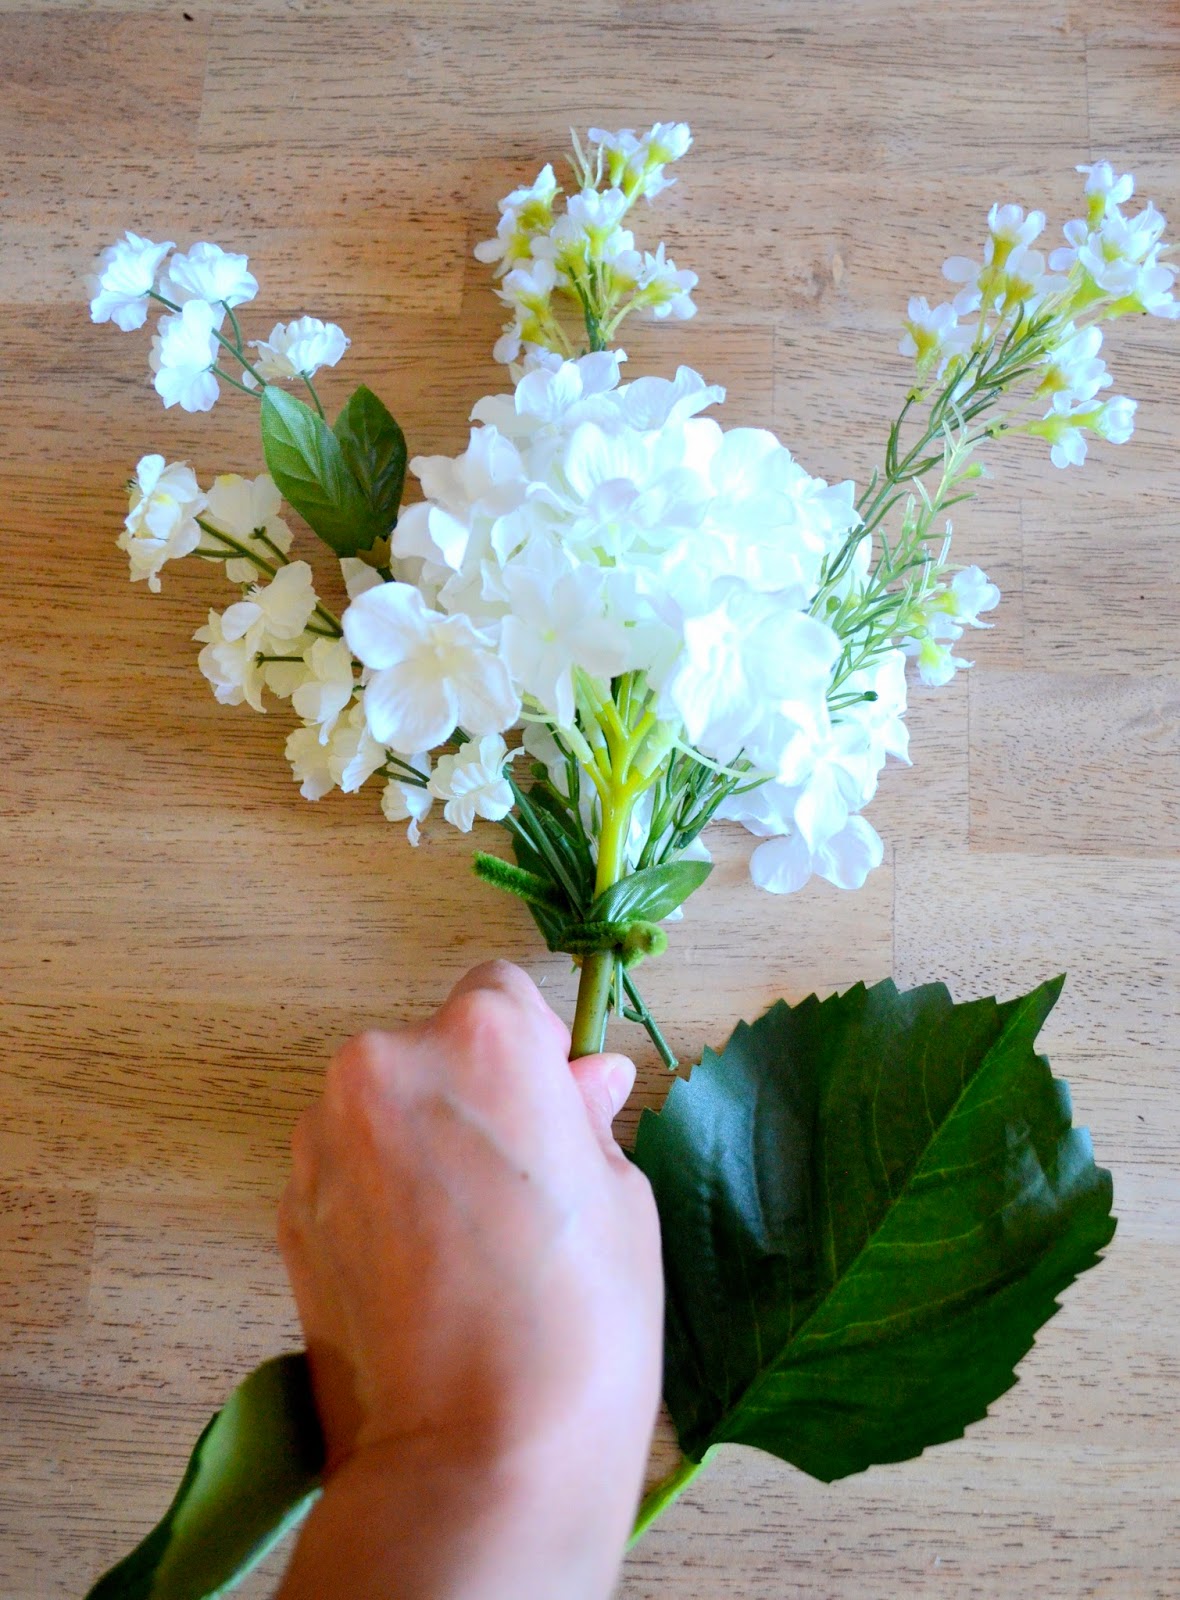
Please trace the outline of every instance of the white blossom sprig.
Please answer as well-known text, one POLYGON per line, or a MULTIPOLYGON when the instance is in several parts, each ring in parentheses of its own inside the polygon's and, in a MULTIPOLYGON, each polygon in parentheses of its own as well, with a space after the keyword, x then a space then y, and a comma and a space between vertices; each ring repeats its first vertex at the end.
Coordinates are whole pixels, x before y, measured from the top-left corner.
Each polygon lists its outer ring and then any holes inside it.
POLYGON ((567 358, 577 354, 578 342, 560 312, 563 304, 578 313, 589 352, 608 348, 626 317, 639 311, 657 319, 686 319, 696 314, 691 292, 698 282, 695 273, 676 267, 661 241, 654 252, 640 251, 624 219, 640 196, 649 201, 676 180, 666 176, 666 168, 686 154, 693 140, 686 123, 660 123, 639 137, 631 129, 615 133, 592 127, 585 147, 574 132, 572 166, 579 188, 565 197, 548 163, 531 186, 515 190, 501 201, 497 236, 476 246, 476 258, 493 266, 502 280, 497 293, 513 314, 495 348, 496 359, 512 365, 528 354, 547 350, 567 358), (558 199, 564 198, 564 212, 556 211, 558 199))
POLYGON ((258 394, 268 383, 302 380, 320 416, 324 411, 313 382, 317 370, 338 363, 350 342, 338 326, 308 316, 274 327, 268 339, 249 341, 259 354, 250 358, 235 309, 255 298, 259 283, 248 270, 248 259, 204 240, 168 259, 173 241, 157 244, 129 231, 101 254, 91 281, 90 317, 96 322, 110 321, 126 332, 144 326, 151 303, 164 309, 152 339, 149 361, 155 388, 167 408, 178 404, 188 412, 209 411, 218 400, 222 381, 243 392, 258 394), (228 356, 240 370, 234 373, 217 364, 228 356))

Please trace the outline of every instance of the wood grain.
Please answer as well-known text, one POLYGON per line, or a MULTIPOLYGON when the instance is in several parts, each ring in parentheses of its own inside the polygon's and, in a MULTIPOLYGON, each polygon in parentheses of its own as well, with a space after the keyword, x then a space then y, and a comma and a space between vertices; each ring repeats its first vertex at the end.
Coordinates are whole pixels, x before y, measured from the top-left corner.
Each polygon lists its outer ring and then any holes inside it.
MULTIPOLYGON (((114 544, 128 471, 148 448, 213 471, 258 469, 250 415, 229 398, 203 420, 161 411, 144 380, 145 337, 87 323, 81 276, 120 228, 247 249, 264 287, 252 332, 306 310, 340 319, 355 341, 326 398, 366 380, 385 396, 420 453, 459 448, 471 402, 500 380, 489 358, 498 312, 470 245, 490 231, 497 197, 563 148, 566 126, 687 117, 699 144, 645 225, 702 276, 696 322, 636 332, 631 368, 667 372, 686 359, 729 388, 728 421, 775 425, 811 471, 865 480, 908 376, 896 353, 896 321, 909 293, 936 291, 942 256, 972 248, 993 198, 1073 214, 1078 160, 1133 163, 1145 194, 1180 214, 1180 7, 1076 0, 589 0, 574 11, 485 0, 0 0, 0 282, 5 420, 0 919, 0 1592, 9 1600, 71 1597, 159 1516, 196 1430, 238 1375, 299 1335, 271 1233, 290 1129, 333 1047, 358 1027, 424 1014, 467 965, 493 953, 522 961, 562 1009, 573 1001, 566 963, 538 952, 525 916, 472 885, 468 842, 437 829, 415 854, 366 796, 300 802, 279 753, 285 721, 217 708, 195 670, 191 634, 219 589, 209 573, 170 570, 159 598, 130 587, 114 544)), ((1156 1600, 1180 1594, 1178 1032, 1180 343, 1166 324, 1113 330, 1118 385, 1142 401, 1135 440, 1076 474, 1057 474, 1038 449, 1013 447, 957 526, 961 556, 987 566, 1006 592, 995 630, 971 640, 977 668, 943 693, 914 693, 913 768, 887 772, 872 814, 887 843, 886 863, 858 896, 819 884, 786 901, 756 897, 744 876, 748 841, 722 833, 716 870, 648 986, 686 1056, 768 1002, 894 974, 902 984, 942 978, 958 996, 1017 990, 1064 968, 1070 980, 1044 1040, 1115 1177, 1120 1228, 1105 1265, 1075 1286, 990 1419, 932 1455, 826 1488, 754 1452, 727 1451, 630 1557, 619 1592, 629 1600, 1022 1596, 1156 1600)), ((667 1087, 643 1039, 622 1028, 642 1071, 623 1129, 667 1087)), ((272 1593, 281 1552, 250 1580, 248 1597, 272 1593)), ((652 1470, 671 1459, 665 1428, 652 1470)))

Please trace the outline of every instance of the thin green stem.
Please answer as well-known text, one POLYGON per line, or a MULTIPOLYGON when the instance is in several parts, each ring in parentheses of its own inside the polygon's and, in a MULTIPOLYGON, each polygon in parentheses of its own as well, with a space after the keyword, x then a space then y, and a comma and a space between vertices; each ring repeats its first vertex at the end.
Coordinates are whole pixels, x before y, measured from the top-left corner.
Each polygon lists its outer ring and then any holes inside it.
POLYGON ((244 343, 240 326, 234 310, 227 302, 222 301, 230 321, 239 354, 244 353, 244 343))
MULTIPOLYGON (((290 558, 261 530, 254 530, 254 536, 267 545, 278 559, 279 567, 273 564, 241 541, 198 516, 197 525, 206 533, 224 543, 232 554, 240 556, 252 562, 258 570, 273 578, 277 575, 280 566, 291 565, 290 558)), ((325 629, 317 629, 309 626, 308 631, 324 637, 340 638, 343 634, 341 622, 332 611, 317 600, 314 613, 325 625, 325 629)), ((204 555, 211 556, 212 552, 200 551, 204 555)), ((230 559, 228 552, 222 559, 230 559)))
POLYGON ((273 578, 278 573, 278 568, 242 542, 200 517, 195 520, 202 531, 219 540, 229 547, 229 551, 250 561, 261 571, 273 578))
POLYGON ((216 364, 210 370, 219 378, 238 390, 256 399, 260 398, 259 391, 251 389, 216 364))
POLYGON ((644 1027, 667 1069, 673 1072, 677 1070, 679 1064, 629 973, 624 970, 622 978, 623 986, 634 1010, 626 1014, 630 1020, 638 1023, 644 1027))
POLYGON ((290 563, 290 559, 287 555, 267 534, 264 528, 260 527, 253 530, 253 536, 261 543, 267 546, 273 553, 281 564, 285 565, 290 563))
POLYGON ((306 374, 301 374, 302 379, 312 398, 315 407, 321 419, 326 419, 324 409, 314 385, 310 377, 306 374))
POLYGON ((425 789, 428 787, 428 780, 422 773, 403 762, 390 752, 385 763, 377 770, 378 774, 406 784, 425 789), (399 770, 393 770, 395 766, 399 770))
POLYGON ((705 1461, 695 1462, 684 1456, 676 1468, 650 1490, 641 1502, 627 1547, 632 1549, 654 1521, 680 1494, 702 1469, 705 1461))

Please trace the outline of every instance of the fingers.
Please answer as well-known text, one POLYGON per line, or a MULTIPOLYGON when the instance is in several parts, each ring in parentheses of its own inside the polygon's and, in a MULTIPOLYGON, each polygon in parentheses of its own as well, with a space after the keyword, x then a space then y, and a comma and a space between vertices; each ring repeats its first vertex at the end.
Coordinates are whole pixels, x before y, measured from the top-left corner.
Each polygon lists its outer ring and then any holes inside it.
POLYGON ((522 1026, 535 1026, 545 1044, 559 1050, 563 1059, 568 1056, 570 1036, 568 1028, 548 1005, 533 981, 522 969, 502 959, 478 965, 457 982, 433 1020, 445 1027, 457 1018, 461 1028, 474 1021, 478 1026, 498 1016, 520 1045, 524 1043, 521 1034, 522 1026))
POLYGON ((591 1130, 603 1151, 610 1159, 623 1159, 612 1132, 613 1120, 628 1098, 636 1078, 636 1068, 629 1058, 621 1054, 603 1053, 583 1057, 570 1063, 570 1070, 583 1101, 591 1130))
POLYGON ((460 978, 451 990, 447 1003, 462 995, 475 991, 489 989, 498 990, 516 999, 524 1006, 544 1005, 535 984, 521 968, 505 960, 492 960, 477 965, 460 978))

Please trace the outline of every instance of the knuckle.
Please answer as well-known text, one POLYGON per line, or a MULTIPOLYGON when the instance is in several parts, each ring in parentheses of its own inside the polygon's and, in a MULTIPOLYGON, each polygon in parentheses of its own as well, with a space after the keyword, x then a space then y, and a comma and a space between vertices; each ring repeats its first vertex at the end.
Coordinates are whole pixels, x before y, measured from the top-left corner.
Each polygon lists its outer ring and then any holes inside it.
POLYGON ((381 1030, 369 1029, 348 1039, 339 1049, 330 1062, 325 1080, 325 1096, 350 1099, 366 1093, 389 1069, 395 1057, 394 1035, 381 1030))
POLYGON ((479 979, 481 987, 488 985, 505 988, 527 978, 521 968, 502 958, 495 958, 478 965, 469 976, 474 980, 479 979))
POLYGON ((467 991, 450 999, 440 1011, 438 1020, 444 1032, 455 1045, 475 1055, 493 1055, 500 1057, 511 1054, 521 1041, 522 1023, 518 1007, 508 995, 499 990, 479 988, 467 991))

